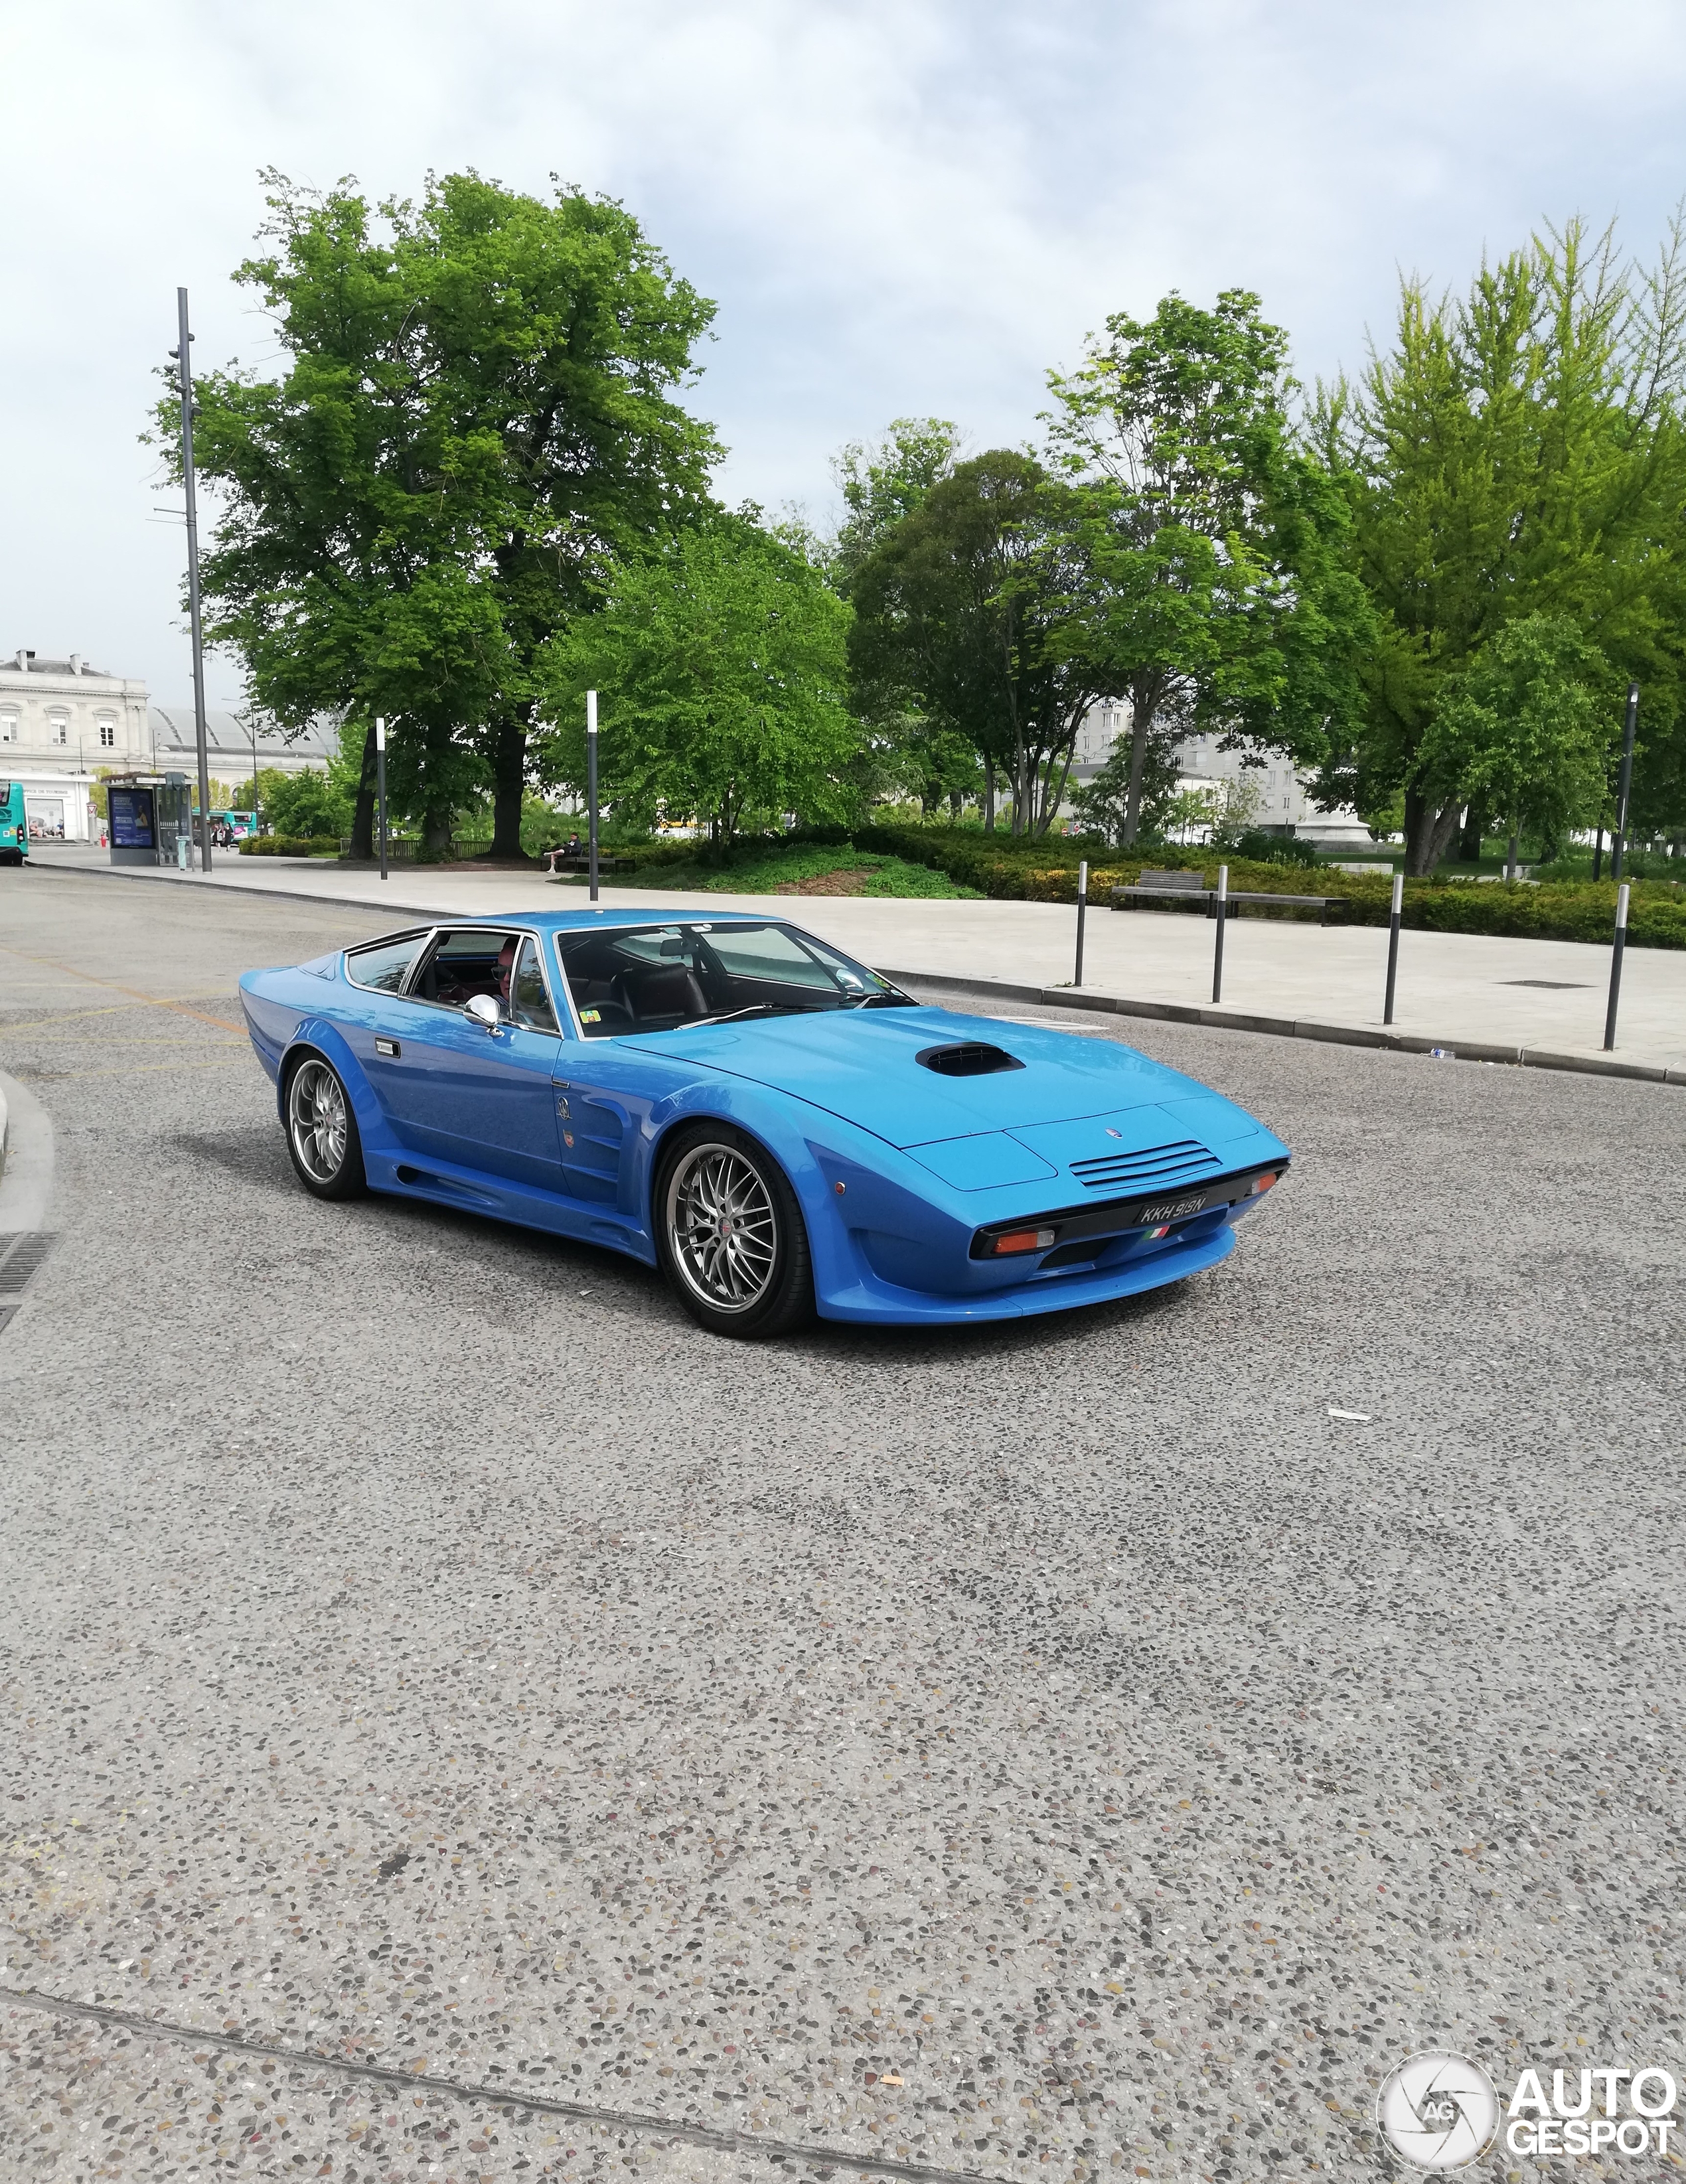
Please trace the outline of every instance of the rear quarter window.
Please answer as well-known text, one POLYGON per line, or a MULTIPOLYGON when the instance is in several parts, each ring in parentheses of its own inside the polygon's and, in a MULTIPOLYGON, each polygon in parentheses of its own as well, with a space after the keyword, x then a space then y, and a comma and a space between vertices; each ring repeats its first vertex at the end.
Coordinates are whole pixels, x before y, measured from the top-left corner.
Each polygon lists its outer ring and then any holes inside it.
POLYGON ((420 932, 380 942, 349 952, 346 961, 347 976, 353 984, 371 990, 396 994, 427 935, 420 932))

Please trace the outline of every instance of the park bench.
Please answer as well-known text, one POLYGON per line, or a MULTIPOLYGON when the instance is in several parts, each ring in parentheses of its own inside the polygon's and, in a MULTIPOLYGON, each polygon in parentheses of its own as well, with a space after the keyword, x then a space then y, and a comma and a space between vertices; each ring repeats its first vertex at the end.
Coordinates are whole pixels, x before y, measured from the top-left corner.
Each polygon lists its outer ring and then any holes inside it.
MULTIPOLYGON (((551 876, 565 873, 572 875, 589 874, 589 854, 569 855, 561 851, 547 852, 551 876)), ((600 851, 598 864, 600 874, 636 871, 636 860, 630 857, 617 856, 600 851)))
MULTIPOLYGON (((1157 906, 1198 904, 1204 916, 1216 916, 1217 890, 1205 887, 1201 872, 1143 870, 1136 884, 1113 889, 1109 905, 1115 910, 1132 910, 1145 903, 1157 906)), ((1343 896, 1291 894, 1272 891, 1231 891, 1225 899, 1226 916, 1240 916, 1243 904, 1271 909, 1307 908, 1319 911, 1320 922, 1327 925, 1332 914, 1344 914, 1348 899, 1343 896)))

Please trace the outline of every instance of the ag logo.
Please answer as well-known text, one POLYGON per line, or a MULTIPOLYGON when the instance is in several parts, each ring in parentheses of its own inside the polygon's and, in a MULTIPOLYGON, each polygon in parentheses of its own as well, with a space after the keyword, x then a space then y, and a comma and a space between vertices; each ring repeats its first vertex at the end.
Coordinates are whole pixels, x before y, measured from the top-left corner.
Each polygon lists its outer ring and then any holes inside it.
POLYGON ((1492 2081, 1480 2064, 1454 2053, 1426 2053, 1411 2056, 1389 2075, 1378 2095, 1376 2120, 1383 2137, 1404 2160, 1421 2170, 1444 2170, 1462 2167, 1479 2159, 1491 2144, 1498 2126, 1500 2106, 1492 2081))

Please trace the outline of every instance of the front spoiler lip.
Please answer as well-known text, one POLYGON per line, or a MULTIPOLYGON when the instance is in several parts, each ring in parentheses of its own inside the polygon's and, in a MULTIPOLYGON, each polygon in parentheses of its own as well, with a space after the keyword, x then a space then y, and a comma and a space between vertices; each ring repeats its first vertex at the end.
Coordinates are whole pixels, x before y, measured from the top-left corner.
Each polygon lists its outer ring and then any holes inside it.
POLYGON ((1290 1159, 1263 1162, 1179 1193, 1164 1193, 1030 1214, 985 1225, 974 1233, 968 1256, 974 1260, 997 1258, 989 1247, 996 1236, 1052 1226, 1056 1233, 1048 1251, 1077 1240, 1125 1234, 1134 1228, 1192 1219, 1220 1204, 1231 1205, 1251 1195, 1253 1184, 1261 1174, 1272 1173, 1280 1183, 1291 1166, 1290 1159))

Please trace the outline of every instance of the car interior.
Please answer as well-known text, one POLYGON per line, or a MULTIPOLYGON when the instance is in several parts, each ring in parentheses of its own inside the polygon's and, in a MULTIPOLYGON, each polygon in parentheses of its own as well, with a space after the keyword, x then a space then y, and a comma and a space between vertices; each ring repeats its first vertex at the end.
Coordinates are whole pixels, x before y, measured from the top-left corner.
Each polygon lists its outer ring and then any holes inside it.
POLYGON ((522 1028, 555 1034, 559 1028, 540 969, 535 944, 530 938, 494 929, 465 929, 444 934, 429 952, 406 988, 409 997, 462 1009, 477 994, 494 1000, 507 1019, 522 1028))
POLYGON ((461 1008, 477 994, 484 994, 505 1003, 507 998, 507 981, 516 944, 516 937, 495 929, 446 933, 429 952, 408 987, 410 997, 461 1008))
POLYGON ((781 1013, 842 1007, 885 996, 890 989, 844 959, 820 953, 783 926, 622 928, 558 935, 558 948, 585 1037, 674 1028, 701 1019, 749 1011, 781 1013))

